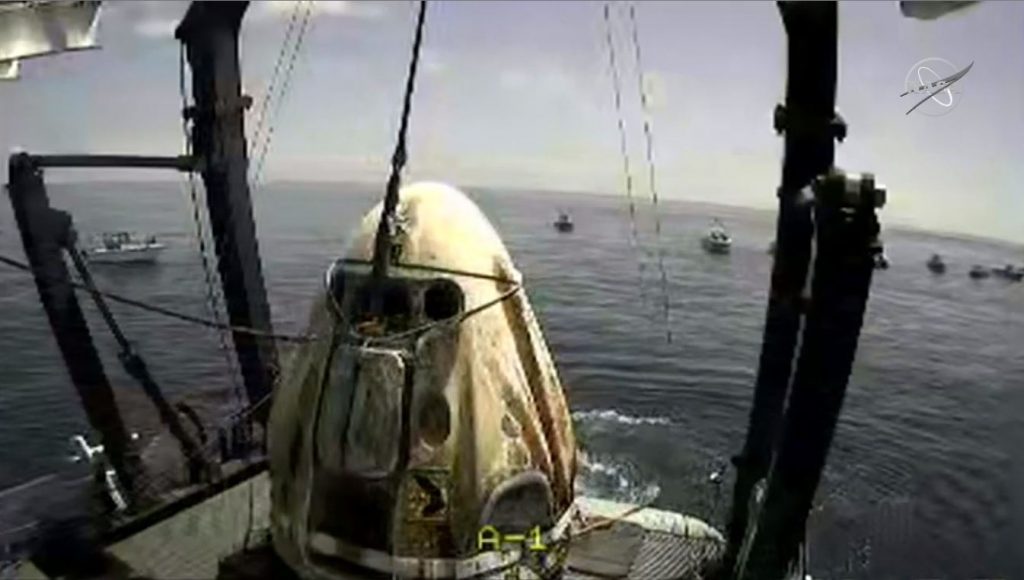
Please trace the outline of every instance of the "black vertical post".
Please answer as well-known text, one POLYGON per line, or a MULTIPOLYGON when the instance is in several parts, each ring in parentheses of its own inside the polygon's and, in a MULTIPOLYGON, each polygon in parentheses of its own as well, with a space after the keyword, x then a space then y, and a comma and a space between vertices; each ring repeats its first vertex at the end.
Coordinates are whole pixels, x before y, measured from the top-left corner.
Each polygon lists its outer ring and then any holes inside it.
POLYGON ((729 546, 727 564, 731 567, 746 532, 749 501, 756 483, 767 475, 780 427, 803 310, 803 291, 806 284, 813 231, 810 204, 802 202, 800 193, 816 176, 827 172, 834 162, 834 139, 844 136, 834 114, 837 70, 837 11, 835 2, 778 2, 788 38, 788 75, 785 106, 776 108, 775 129, 785 133, 785 152, 779 198, 775 253, 767 313, 753 403, 745 444, 741 455, 736 458, 737 475, 728 530, 729 546))
POLYGON ((875 255, 880 249, 878 242, 879 224, 874 210, 885 202, 885 191, 875 186, 873 175, 854 181, 839 172, 816 184, 814 211, 817 251, 815 259, 811 299, 785 421, 758 517, 739 556, 736 577, 741 580, 780 579, 794 563, 803 542, 806 523, 837 425, 853 363, 870 289, 875 255))
POLYGON ((63 254, 71 229, 71 218, 67 213, 51 208, 43 180, 42 171, 28 154, 20 153, 10 156, 8 190, 13 210, 20 232, 26 256, 31 266, 39 295, 63 358, 92 428, 100 434, 105 456, 109 459, 121 482, 131 492, 136 491, 136 481, 140 468, 140 462, 131 445, 110 385, 74 291, 63 254))
MULTIPOLYGON (((241 93, 238 36, 241 22, 248 2, 193 2, 175 35, 185 44, 192 73, 192 90, 195 107, 188 113, 194 119, 193 140, 194 155, 199 158, 224 294, 230 322, 234 326, 273 332, 262 272, 247 175, 248 163, 244 130, 244 114, 246 103, 241 93)), ((233 340, 250 404, 255 404, 271 393, 276 376, 277 356, 273 339, 254 336, 250 333, 234 331, 233 340)), ((265 420, 265 410, 255 414, 257 420, 265 420)))

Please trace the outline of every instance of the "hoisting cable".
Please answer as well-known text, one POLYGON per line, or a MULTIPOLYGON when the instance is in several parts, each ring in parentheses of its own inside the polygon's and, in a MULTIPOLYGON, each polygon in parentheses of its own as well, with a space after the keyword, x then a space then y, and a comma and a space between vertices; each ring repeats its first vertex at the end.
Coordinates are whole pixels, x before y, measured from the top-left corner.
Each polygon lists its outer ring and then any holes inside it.
MULTIPOLYGON (((165 401, 141 359, 121 331, 104 299, 175 319, 216 329, 245 333, 277 340, 302 343, 318 340, 315 335, 294 335, 270 333, 257 329, 233 326, 185 314, 102 290, 96 286, 78 249, 68 250, 83 282, 68 280, 75 289, 87 291, 93 299, 99 311, 122 349, 119 357, 130 375, 140 381, 146 393, 152 400, 172 434, 177 438, 191 473, 216 478, 217 465, 211 463, 209 459, 220 443, 219 439, 203 440, 198 444, 182 429, 178 417, 165 401)), ((243 406, 216 425, 218 432, 237 427, 271 401, 271 392, 260 400, 243 406)), ((28 264, 7 256, 0 255, 0 262, 32 275, 34 269, 28 264)), ((182 402, 177 402, 175 407, 190 418, 202 439, 203 430, 194 411, 182 402)))
POLYGON ((645 289, 645 266, 642 249, 639 244, 636 220, 636 206, 634 196, 634 180, 628 148, 626 131, 621 99, 621 81, 618 68, 612 32, 612 25, 610 15, 611 2, 604 2, 603 13, 606 32, 605 36, 609 57, 609 67, 612 81, 621 155, 623 160, 624 184, 628 204, 630 227, 630 246, 637 260, 639 288, 641 304, 647 304, 647 299, 645 289))
MULTIPOLYGON (((284 98, 289 89, 293 70, 304 41, 312 14, 314 6, 314 0, 307 0, 306 9, 303 15, 295 43, 289 57, 289 62, 285 70, 282 83, 277 95, 273 112, 270 118, 266 123, 266 132, 263 136, 264 140, 262 147, 257 143, 254 147, 254 151, 259 147, 259 152, 252 177, 252 189, 256 188, 262 176, 262 171, 275 129, 274 121, 280 112, 284 98)), ((268 94, 268 99, 273 96, 268 94)), ((282 45, 282 51, 286 48, 282 45)))
MULTIPOLYGON (((393 238, 397 232, 396 210, 401 182, 401 173, 407 161, 407 134, 418 63, 421 51, 422 40, 427 4, 427 0, 420 0, 417 21, 404 94, 402 111, 396 145, 391 161, 391 172, 388 180, 379 223, 375 239, 371 277, 372 283, 379 285, 387 275, 388 266, 391 261, 396 261, 397 256, 393 256, 393 238)), ((370 314, 377 315, 381 307, 380 292, 376 292, 370 314)))
MULTIPOLYGON (((81 252, 71 244, 68 251, 83 282, 68 280, 73 288, 88 291, 103 318, 121 348, 119 357, 127 372, 141 383, 146 394, 156 406, 162 420, 179 443, 190 472, 190 479, 217 478, 218 466, 209 459, 220 443, 219 439, 205 440, 202 428, 194 411, 181 401, 174 406, 193 421, 202 440, 199 444, 183 429, 179 416, 163 397, 143 361, 134 350, 119 327, 104 299, 123 304, 179 320, 212 328, 241 332, 278 340, 296 342, 310 342, 318 337, 307 335, 290 335, 270 333, 256 329, 237 327, 181 313, 98 289, 93 280, 81 252)), ((245 405, 217 425, 217 432, 224 432, 227 428, 236 429, 270 401, 273 393, 269 393, 258 401, 245 405)), ((0 262, 30 274, 35 270, 28 264, 7 256, 0 255, 0 262)))
MULTIPOLYGON (((270 332, 245 326, 235 326, 178 312, 169 308, 145 302, 116 293, 96 288, 95 292, 104 298, 151 313, 184 322, 218 330, 222 330, 288 342, 303 343, 330 338, 313 334, 290 334, 278 332, 270 332)), ((407 270, 436 273, 488 281, 507 285, 511 287, 493 299, 468 309, 456 318, 453 322, 460 322, 513 295, 522 288, 517 281, 494 276, 454 270, 443 267, 410 263, 399 263, 394 266, 407 270)), ((32 266, 22 261, 0 254, 0 262, 32 275, 32 266)), ((363 265, 371 265, 370 261, 353 259, 342 259, 339 263, 363 265)), ((448 321, 439 321, 412 330, 421 332, 448 321)), ((92 291, 89 287, 72 279, 71 285, 79 290, 92 291)), ((393 340, 397 335, 383 337, 387 340, 393 340)))
MULTIPOLYGON (((179 312, 130 298, 112 292, 96 289, 97 293, 108 300, 182 321, 215 329, 249 334, 255 336, 287 342, 295 342, 299 343, 317 340, 317 336, 304 334, 289 334, 270 332, 248 327, 232 325, 179 312)), ((29 273, 33 272, 32 267, 28 264, 6 256, 0 255, 0 263, 4 264, 29 273)), ((77 289, 89 291, 90 290, 85 284, 72 280, 70 284, 77 289)))
POLYGON ((655 247, 662 288, 663 306, 665 321, 667 342, 672 343, 670 304, 667 273, 664 264, 664 258, 661 241, 661 222, 656 183, 656 175, 653 146, 653 131, 651 127, 649 101, 644 84, 645 76, 639 40, 639 35, 635 15, 635 4, 630 3, 629 11, 637 72, 638 86, 643 116, 643 126, 646 148, 646 158, 649 168, 649 185, 651 193, 655 225, 655 247))
POLYGON ((290 45, 302 2, 298 1, 293 4, 290 17, 281 46, 277 55, 271 77, 260 103, 259 109, 255 118, 254 127, 251 140, 253 144, 252 153, 256 157, 259 142, 263 132, 270 103, 277 86, 277 81, 282 68, 287 50, 290 45))

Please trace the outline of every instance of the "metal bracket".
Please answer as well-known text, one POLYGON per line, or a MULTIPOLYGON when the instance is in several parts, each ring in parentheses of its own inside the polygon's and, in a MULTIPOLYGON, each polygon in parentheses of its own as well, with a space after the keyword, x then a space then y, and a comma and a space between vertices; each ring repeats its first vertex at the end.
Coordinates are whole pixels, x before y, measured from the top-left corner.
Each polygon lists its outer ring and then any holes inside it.
POLYGON ((886 187, 876 184, 875 177, 872 173, 847 173, 833 166, 828 173, 815 178, 811 186, 815 199, 823 201, 832 201, 837 202, 843 206, 853 208, 868 207, 877 209, 884 207, 887 197, 886 187))
MULTIPOLYGON (((115 470, 111 467, 102 444, 92 446, 84 436, 79 434, 72 436, 70 440, 73 451, 72 460, 76 462, 86 462, 93 471, 96 481, 100 482, 115 511, 122 512, 128 508, 125 491, 122 487, 115 470)), ((138 433, 132 433, 131 438, 135 442, 139 437, 138 433)))
POLYGON ((193 120, 205 113, 217 118, 236 113, 239 111, 248 111, 252 106, 254 101, 252 97, 248 95, 242 95, 237 98, 231 98, 221 99, 216 102, 212 109, 208 108, 201 109, 195 105, 191 105, 184 108, 182 112, 183 117, 187 120, 193 120))
POLYGON ((835 112, 831 118, 818 117, 806 114, 798 110, 790 111, 782 104, 777 104, 774 110, 773 119, 773 128, 779 136, 784 133, 795 134, 817 134, 822 132, 841 143, 846 139, 848 126, 845 121, 839 113, 835 112))

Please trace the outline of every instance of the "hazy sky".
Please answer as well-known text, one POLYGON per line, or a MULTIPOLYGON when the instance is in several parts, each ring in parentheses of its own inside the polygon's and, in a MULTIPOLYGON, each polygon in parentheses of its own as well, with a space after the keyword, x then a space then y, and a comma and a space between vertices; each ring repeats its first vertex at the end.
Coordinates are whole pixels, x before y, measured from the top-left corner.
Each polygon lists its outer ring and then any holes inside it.
MULTIPOLYGON (((837 149, 837 163, 848 170, 873 171, 891 192, 883 221, 1024 241, 1024 3, 991 1, 932 22, 902 18, 896 2, 840 2, 840 72, 838 105, 850 125, 849 139, 837 149), (959 84, 959 105, 945 116, 905 115, 913 97, 898 98, 911 65, 927 57, 941 57, 961 67, 974 60, 974 67, 959 84)), ((437 179, 461 184, 609 192, 621 191, 623 181, 601 2, 433 2, 428 10, 424 62, 411 124, 410 177, 437 179)), ((658 186, 663 197, 773 208, 780 167, 781 140, 771 131, 771 110, 784 94, 785 34, 774 2, 639 2, 636 6, 651 98, 658 186)), ((178 86, 178 48, 171 31, 188 5, 174 2, 105 2, 100 34, 102 49, 23 63, 21 82, 0 84, 0 151, 18 147, 39 152, 125 152, 173 155, 181 150, 178 86)), ((416 6, 408 2, 320 2, 278 118, 265 171, 267 179, 384 181, 392 149, 416 6)), ((245 88, 260 104, 291 12, 288 3, 255 2, 246 16, 242 45, 245 88)), ((625 4, 613 9, 632 160, 642 194, 647 196, 640 107, 625 4)))

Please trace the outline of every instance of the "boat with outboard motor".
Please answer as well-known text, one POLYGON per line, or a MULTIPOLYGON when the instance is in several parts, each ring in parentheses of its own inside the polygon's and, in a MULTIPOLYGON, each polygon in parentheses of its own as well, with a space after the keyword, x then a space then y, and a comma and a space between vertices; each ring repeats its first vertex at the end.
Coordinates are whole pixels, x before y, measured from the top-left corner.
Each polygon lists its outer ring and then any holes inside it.
POLYGON ((567 212, 560 212, 558 217, 553 225, 556 230, 561 233, 568 233, 574 231, 574 224, 567 212))
POLYGON ((995 276, 1010 281, 1020 281, 1024 280, 1024 268, 1020 268, 1016 267, 1012 264, 1006 264, 1005 266, 995 267, 991 268, 991 273, 995 276))
POLYGON ((721 220, 716 218, 706 233, 701 239, 701 244, 705 251, 712 254, 726 254, 731 251, 732 239, 721 220))
POLYGON ((158 242, 153 234, 141 240, 129 232, 120 232, 110 232, 102 234, 100 242, 84 252, 85 256, 91 264, 153 263, 166 246, 158 242))
POLYGON ((972 266, 968 273, 969 277, 973 279, 985 279, 991 277, 991 270, 983 266, 977 264, 972 266))
POLYGON ((938 274, 942 274, 946 272, 946 265, 939 254, 933 254, 926 263, 929 270, 933 273, 938 274))
POLYGON ((1004 265, 992 266, 992 276, 1013 282, 1019 282, 1024 279, 1024 267, 1018 267, 1011 263, 1004 265))

